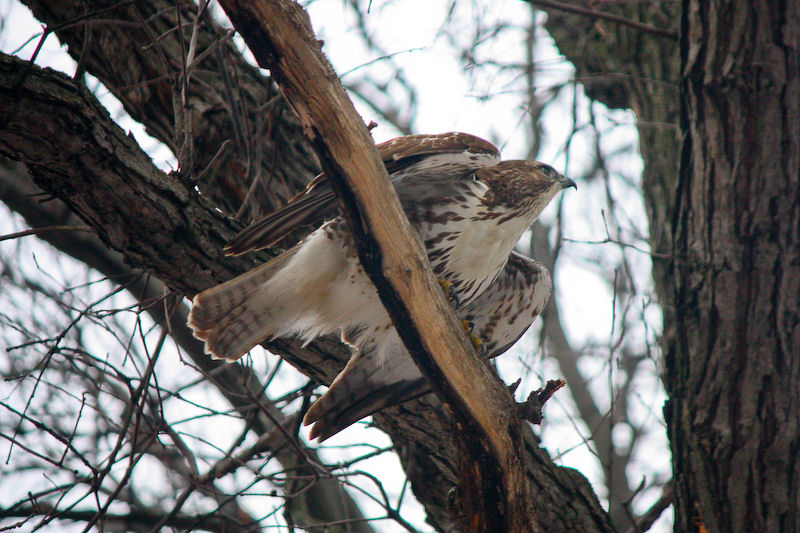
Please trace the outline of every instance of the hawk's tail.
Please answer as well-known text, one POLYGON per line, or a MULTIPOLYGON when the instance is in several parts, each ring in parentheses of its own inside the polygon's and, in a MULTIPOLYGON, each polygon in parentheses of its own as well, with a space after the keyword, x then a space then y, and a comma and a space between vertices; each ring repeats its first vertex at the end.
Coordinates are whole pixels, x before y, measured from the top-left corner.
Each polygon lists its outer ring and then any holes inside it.
POLYGON ((368 390, 356 397, 348 396, 339 396, 340 390, 330 390, 317 401, 307 413, 304 419, 304 425, 313 424, 308 438, 313 439, 319 437, 319 442, 323 441, 360 420, 382 409, 413 399, 429 391, 424 379, 392 383, 376 389, 368 390))
POLYGON ((233 361, 239 358, 259 343, 272 336, 280 325, 274 316, 275 310, 281 307, 280 303, 273 301, 274 295, 270 294, 268 282, 281 270, 295 253, 295 249, 291 249, 280 256, 254 269, 231 280, 202 292, 194 297, 188 323, 197 338, 205 341, 205 351, 215 358, 233 361))
POLYGON ((314 424, 310 431, 310 439, 318 437, 321 442, 363 418, 384 408, 410 400, 429 391, 426 381, 419 372, 407 353, 397 353, 387 356, 382 355, 376 350, 367 348, 355 353, 341 373, 335 379, 326 393, 315 402, 307 412, 303 421, 304 425, 314 424))

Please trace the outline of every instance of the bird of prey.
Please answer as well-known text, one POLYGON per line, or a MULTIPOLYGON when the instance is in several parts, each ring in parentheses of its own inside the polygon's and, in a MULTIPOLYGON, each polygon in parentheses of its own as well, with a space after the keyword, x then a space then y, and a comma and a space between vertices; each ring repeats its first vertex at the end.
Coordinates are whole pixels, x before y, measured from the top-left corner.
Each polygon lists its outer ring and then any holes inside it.
MULTIPOLYGON (((224 250, 231 256, 274 245, 298 226, 328 220, 293 247, 267 263, 225 283, 202 292, 194 298, 188 322, 197 338, 205 341, 205 350, 214 357, 235 361, 259 343, 275 337, 294 336, 308 342, 321 335, 338 332, 354 353, 326 393, 309 408, 303 423, 312 424, 311 438, 325 439, 382 408, 401 403, 429 391, 429 386, 408 354, 357 257, 355 243, 344 219, 338 215, 336 199, 323 174, 319 176, 299 195, 282 208, 249 226, 233 239, 224 250)), ((513 251, 514 245, 559 191, 576 184, 544 163, 522 160, 500 161, 498 149, 487 141, 462 132, 431 135, 412 135, 394 139, 377 146, 410 223, 423 242, 435 274, 452 293, 457 315, 471 328, 472 338, 489 358, 503 353, 520 337, 546 305, 552 289, 551 277, 542 264, 513 251)))

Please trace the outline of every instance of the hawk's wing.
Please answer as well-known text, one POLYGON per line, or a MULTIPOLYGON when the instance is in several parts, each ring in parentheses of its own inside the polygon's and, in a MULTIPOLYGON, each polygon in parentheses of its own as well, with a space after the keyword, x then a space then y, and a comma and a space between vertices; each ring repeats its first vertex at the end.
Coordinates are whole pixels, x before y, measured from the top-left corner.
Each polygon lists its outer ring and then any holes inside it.
POLYGON ((552 279, 547 269, 541 262, 513 251, 504 269, 491 285, 475 300, 457 312, 460 319, 471 320, 474 324, 473 333, 483 340, 486 345, 487 357, 493 358, 507 351, 523 334, 548 303, 552 290, 552 279))
MULTIPOLYGON (((377 149, 389 174, 394 180, 423 169, 438 173, 446 172, 461 174, 496 164, 499 160, 499 150, 490 142, 469 134, 452 132, 441 134, 424 134, 399 137, 377 145, 377 149)), ((316 224, 334 216, 338 210, 336 198, 323 172, 310 182, 306 190, 293 198, 289 203, 250 225, 231 240, 225 248, 227 255, 238 255, 254 250, 262 249, 275 244, 293 230, 304 225, 316 224)))
MULTIPOLYGON (((326 393, 311 407, 303 421, 307 425, 314 422, 310 438, 318 437, 322 441, 361 419, 381 409, 407 401, 430 391, 429 385, 397 338, 395 348, 402 353, 388 354, 382 362, 373 350, 365 350, 353 356, 326 393)), ((461 319, 474 321, 474 331, 486 344, 488 357, 496 357, 510 348, 521 336, 544 307, 549 299, 552 288, 551 276, 541 263, 513 251, 508 262, 497 278, 479 297, 456 313, 461 319)))

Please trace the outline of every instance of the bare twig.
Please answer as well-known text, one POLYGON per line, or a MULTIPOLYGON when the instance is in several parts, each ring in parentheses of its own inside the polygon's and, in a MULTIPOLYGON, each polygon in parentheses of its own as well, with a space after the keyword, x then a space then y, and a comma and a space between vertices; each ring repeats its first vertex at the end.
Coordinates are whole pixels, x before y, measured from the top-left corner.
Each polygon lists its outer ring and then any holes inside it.
POLYGON ((674 483, 671 479, 663 487, 661 496, 647 511, 636 520, 635 524, 626 530, 625 533, 643 533, 649 530, 655 522, 668 507, 672 505, 674 498, 674 483))
POLYGON ((60 226, 46 226, 34 228, 14 233, 4 235, 0 235, 0 241, 16 239, 21 237, 45 233, 63 231, 81 231, 90 232, 93 230, 88 226, 79 226, 64 225, 60 226))
POLYGON ((530 3, 544 7, 577 14, 597 19, 606 20, 634 28, 641 31, 668 38, 673 40, 677 40, 678 36, 676 32, 659 28, 632 20, 621 16, 568 4, 553 0, 524 0, 530 3))
POLYGON ((558 380, 549 380, 544 387, 530 393, 526 401, 517 405, 518 411, 518 415, 524 419, 536 425, 541 424, 543 419, 542 410, 545 403, 560 389, 566 385, 566 381, 560 379, 558 380))

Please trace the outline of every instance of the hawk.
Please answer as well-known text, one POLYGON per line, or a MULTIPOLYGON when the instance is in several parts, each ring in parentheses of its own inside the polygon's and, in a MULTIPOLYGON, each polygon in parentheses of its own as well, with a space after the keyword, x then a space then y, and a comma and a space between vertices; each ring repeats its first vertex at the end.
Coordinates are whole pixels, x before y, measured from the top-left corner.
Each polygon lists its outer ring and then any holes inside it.
MULTIPOLYGON (((312 425, 310 436, 321 441, 382 408, 403 402, 430 391, 428 384, 405 349, 372 284, 358 260, 354 240, 338 210, 334 194, 323 173, 310 183, 306 191, 278 210, 246 228, 226 246, 226 254, 236 255, 273 245, 299 226, 327 221, 293 247, 267 263, 225 283, 202 292, 194 298, 188 322, 197 338, 205 341, 205 350, 214 357, 234 361, 265 339, 294 335, 308 342, 321 335, 338 332, 354 353, 326 393, 309 408, 303 423, 312 425)), ((542 264, 513 251, 515 244, 553 198, 563 189, 576 184, 544 163, 522 160, 500 161, 499 150, 490 142, 462 132, 433 135, 414 135, 397 138, 377 146, 410 223, 422 239, 435 274, 450 291, 457 315, 471 328, 472 337, 488 358, 502 354, 520 337, 546 305, 553 287, 549 273, 542 264)))

